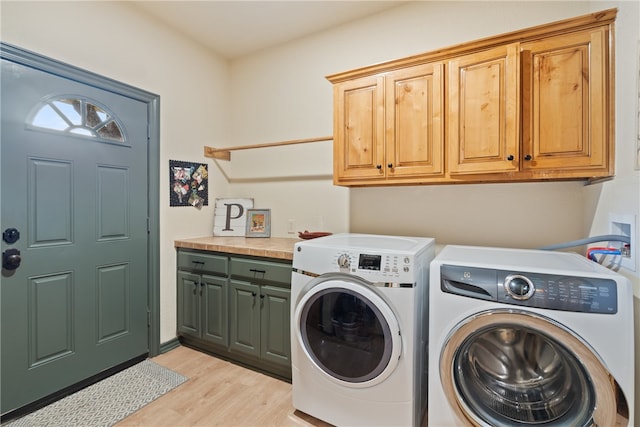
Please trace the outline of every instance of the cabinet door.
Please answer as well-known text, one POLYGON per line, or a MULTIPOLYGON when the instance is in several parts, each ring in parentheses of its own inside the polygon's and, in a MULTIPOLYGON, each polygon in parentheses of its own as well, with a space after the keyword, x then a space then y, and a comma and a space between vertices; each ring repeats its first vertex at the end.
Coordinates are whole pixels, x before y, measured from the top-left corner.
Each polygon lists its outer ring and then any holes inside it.
POLYGON ((519 61, 518 44, 515 43, 455 58, 448 62, 449 72, 448 98, 449 102, 448 117, 449 121, 447 142, 449 157, 448 166, 451 174, 467 174, 518 171, 519 167, 519 107, 519 61))
POLYGON ((228 333, 228 315, 227 290, 228 286, 226 278, 203 275, 201 278, 201 288, 203 292, 202 299, 202 339, 227 347, 229 338, 228 333))
POLYGON ((290 332, 290 290, 286 289, 269 286, 261 286, 261 355, 262 359, 285 366, 291 365, 290 332))
POLYGON ((608 104, 609 100, 607 82, 613 77, 608 74, 608 30, 603 27, 544 39, 522 45, 523 95, 523 169, 528 170, 548 169, 552 170, 593 169, 608 170, 612 154, 608 152, 610 125, 608 104))
POLYGON ((444 134, 443 129, 443 63, 431 63, 393 71, 385 77, 386 103, 386 159, 387 177, 400 177, 405 178, 438 175, 443 173, 444 134))
POLYGON ((178 307, 177 312, 177 326, 178 334, 186 334, 200 338, 200 294, 201 290, 200 281, 200 276, 182 271, 178 271, 177 274, 177 303, 178 307))
POLYGON ((230 291, 230 311, 229 315, 230 327, 230 347, 231 351, 235 351, 254 356, 259 357, 260 353, 260 319, 259 286, 249 283, 235 280, 231 280, 229 289, 230 291))
POLYGON ((370 76, 338 83, 334 87, 334 183, 348 182, 355 179, 377 179, 381 180, 385 178, 384 155, 384 81, 382 76, 370 76))

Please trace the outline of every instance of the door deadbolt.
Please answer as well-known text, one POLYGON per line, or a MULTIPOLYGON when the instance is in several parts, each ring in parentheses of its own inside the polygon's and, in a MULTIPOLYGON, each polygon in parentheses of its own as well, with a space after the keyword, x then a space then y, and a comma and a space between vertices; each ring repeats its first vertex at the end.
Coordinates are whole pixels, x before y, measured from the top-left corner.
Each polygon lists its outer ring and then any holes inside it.
POLYGON ((2 257, 2 265, 3 269, 10 270, 15 270, 21 265, 21 261, 20 250, 12 248, 7 250, 3 252, 2 257))
POLYGON ((4 241, 8 244, 12 244, 18 241, 20 237, 20 233, 17 229, 13 228, 7 228, 7 229, 3 231, 2 237, 4 241))

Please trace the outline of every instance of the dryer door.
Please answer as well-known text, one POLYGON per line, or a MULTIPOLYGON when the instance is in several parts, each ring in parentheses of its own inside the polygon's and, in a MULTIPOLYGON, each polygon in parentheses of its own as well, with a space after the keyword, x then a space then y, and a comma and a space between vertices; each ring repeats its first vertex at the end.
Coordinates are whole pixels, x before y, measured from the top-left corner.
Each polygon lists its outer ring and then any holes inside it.
POLYGON ((296 305, 294 325, 297 339, 305 354, 320 371, 333 381, 345 386, 358 388, 367 387, 380 383, 390 375, 398 364, 402 349, 399 324, 391 308, 373 288, 371 283, 353 276, 337 274, 319 276, 307 285, 306 291, 296 305))
POLYGON ((528 311, 514 310, 489 310, 470 317, 456 326, 449 336, 442 350, 440 361, 440 376, 447 398, 462 420, 473 425, 512 426, 534 425, 557 426, 604 426, 627 425, 629 417, 628 406, 619 387, 595 352, 571 331, 553 320, 528 311))

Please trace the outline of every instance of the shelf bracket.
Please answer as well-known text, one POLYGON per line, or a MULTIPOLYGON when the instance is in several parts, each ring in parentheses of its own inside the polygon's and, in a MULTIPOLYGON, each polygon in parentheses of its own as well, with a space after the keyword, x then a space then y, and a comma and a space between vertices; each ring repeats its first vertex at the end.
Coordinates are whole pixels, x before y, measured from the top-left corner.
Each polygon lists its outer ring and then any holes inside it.
POLYGON ((225 148, 217 148, 205 146, 204 149, 204 156, 216 159, 231 161, 231 151, 253 149, 288 145, 328 141, 333 140, 333 136, 320 137, 276 142, 248 145, 225 148))

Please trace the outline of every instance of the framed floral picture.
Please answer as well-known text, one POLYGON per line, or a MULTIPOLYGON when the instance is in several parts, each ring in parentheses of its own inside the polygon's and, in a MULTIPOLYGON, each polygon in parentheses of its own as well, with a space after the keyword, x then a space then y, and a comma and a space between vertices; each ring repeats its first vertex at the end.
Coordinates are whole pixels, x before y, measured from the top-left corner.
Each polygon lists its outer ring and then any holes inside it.
POLYGON ((246 237, 270 237, 271 218, 270 217, 270 209, 247 209, 246 237))
POLYGON ((208 206, 208 164, 203 164, 190 162, 169 160, 169 192, 170 206, 192 206, 199 209, 203 206, 208 206))

